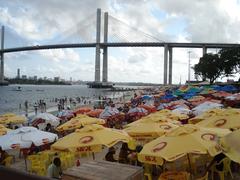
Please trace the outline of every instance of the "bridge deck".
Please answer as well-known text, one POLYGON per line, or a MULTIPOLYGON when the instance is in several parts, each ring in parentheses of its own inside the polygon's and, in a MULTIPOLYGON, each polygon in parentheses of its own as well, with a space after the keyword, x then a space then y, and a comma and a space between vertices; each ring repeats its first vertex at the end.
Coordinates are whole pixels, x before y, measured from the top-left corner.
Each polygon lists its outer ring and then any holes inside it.
MULTIPOLYGON (((202 47, 209 48, 225 48, 236 47, 240 47, 240 44, 236 44, 218 43, 184 43, 164 42, 120 42, 118 43, 100 43, 101 48, 102 47, 135 47, 163 47, 166 45, 173 48, 204 48, 202 47)), ((96 47, 96 43, 78 43, 76 44, 62 44, 42 45, 31 46, 21 47, 9 48, 1 50, 0 49, 0 53, 6 53, 24 51, 39 50, 52 49, 71 48, 91 48, 96 47)))

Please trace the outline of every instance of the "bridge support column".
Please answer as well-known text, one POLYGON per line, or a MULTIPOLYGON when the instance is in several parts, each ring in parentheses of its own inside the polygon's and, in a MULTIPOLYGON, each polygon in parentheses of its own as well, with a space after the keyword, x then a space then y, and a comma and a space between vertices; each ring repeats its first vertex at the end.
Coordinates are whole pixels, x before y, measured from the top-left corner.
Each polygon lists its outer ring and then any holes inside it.
POLYGON ((101 9, 97 9, 97 13, 96 26, 96 46, 95 61, 95 82, 100 82, 100 44, 101 28, 101 9))
MULTIPOLYGON (((108 80, 108 47, 106 46, 104 46, 103 51, 103 63, 102 78, 102 82, 107 82, 108 80)), ((106 11, 104 14, 104 43, 107 43, 108 41, 108 14, 106 11)))
MULTIPOLYGON (((0 84, 3 84, 4 82, 4 53, 2 53, 0 54, 1 64, 1 68, 0 71, 1 69, 0 76, 0 84)), ((1 33, 1 50, 5 49, 4 48, 4 26, 2 26, 1 33)))
POLYGON ((207 50, 206 46, 203 46, 202 49, 202 54, 203 52, 202 56, 205 56, 203 55, 207 54, 207 50))
POLYGON ((165 44, 164 47, 164 85, 167 85, 167 78, 168 64, 168 44, 165 44))
POLYGON ((171 85, 172 83, 172 47, 169 47, 169 72, 168 76, 169 74, 168 84, 171 85))

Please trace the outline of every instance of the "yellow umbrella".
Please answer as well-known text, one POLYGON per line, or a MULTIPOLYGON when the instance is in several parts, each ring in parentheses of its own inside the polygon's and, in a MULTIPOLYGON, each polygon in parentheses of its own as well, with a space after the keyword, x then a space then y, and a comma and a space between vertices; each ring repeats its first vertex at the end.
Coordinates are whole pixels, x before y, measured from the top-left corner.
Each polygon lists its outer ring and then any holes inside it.
POLYGON ((56 128, 57 131, 61 131, 72 130, 79 128, 85 125, 92 124, 105 124, 105 121, 101 119, 95 118, 90 117, 86 115, 78 115, 77 117, 73 118, 69 121, 63 124, 56 128))
POLYGON ((133 140, 127 133, 121 130, 112 129, 110 128, 106 128, 100 125, 94 124, 90 125, 87 125, 80 129, 77 129, 75 132, 68 135, 60 139, 50 147, 54 150, 67 151, 69 151, 82 153, 89 152, 98 152, 102 150, 102 145, 104 145, 108 147, 110 147, 121 141, 122 142, 128 142, 133 140))
POLYGON ((7 128, 1 124, 0 125, 0 136, 4 135, 10 130, 12 130, 7 128))
POLYGON ((127 125, 125 127, 134 126, 139 123, 151 123, 156 122, 154 123, 170 122, 174 124, 181 124, 181 123, 176 121, 180 120, 185 119, 189 117, 186 115, 174 113, 169 110, 163 110, 156 112, 142 118, 134 122, 127 125))
POLYGON ((155 122, 143 123, 140 122, 140 123, 135 124, 135 126, 130 126, 124 129, 130 136, 137 140, 151 140, 163 135, 167 132, 168 132, 179 126, 168 122, 156 123, 155 122))
POLYGON ((240 110, 238 109, 230 108, 228 109, 223 109, 216 111, 217 110, 212 111, 212 115, 208 115, 211 111, 207 114, 203 115, 203 120, 197 123, 196 125, 201 127, 220 128, 224 128, 229 129, 231 128, 236 129, 240 128, 240 122, 239 124, 240 114, 240 110))
POLYGON ((10 124, 8 123, 15 124, 20 124, 26 122, 26 117, 18 115, 12 113, 8 113, 6 114, 0 115, 0 124, 10 124))
POLYGON ((6 113, 1 115, 0 116, 1 117, 12 117, 17 115, 13 113, 6 113))
POLYGON ((187 119, 188 117, 187 115, 183 114, 176 113, 171 111, 172 110, 165 109, 163 110, 158 111, 155 113, 149 115, 155 117, 153 116, 157 116, 164 117, 171 120, 180 120, 187 119))
POLYGON ((230 158, 232 160, 238 163, 240 163, 240 140, 239 142, 240 134, 240 130, 237 130, 220 139, 220 142, 222 147, 224 151, 224 154, 230 158))
POLYGON ((181 126, 162 136, 156 139, 145 145, 144 145, 143 149, 138 156, 139 161, 146 163, 154 164, 158 164, 163 165, 163 158, 167 161, 173 161, 190 153, 203 154, 209 153, 212 156, 214 156, 221 152, 221 150, 217 142, 219 136, 223 136, 231 132, 225 129, 217 129, 217 128, 209 130, 210 129, 199 128, 193 125, 187 125, 181 126))

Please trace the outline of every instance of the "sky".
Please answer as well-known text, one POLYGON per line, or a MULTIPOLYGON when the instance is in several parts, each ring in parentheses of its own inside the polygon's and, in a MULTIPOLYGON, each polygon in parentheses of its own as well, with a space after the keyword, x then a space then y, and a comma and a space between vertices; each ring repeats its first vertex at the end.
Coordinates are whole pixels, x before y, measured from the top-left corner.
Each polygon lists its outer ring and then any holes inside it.
MULTIPOLYGON (((5 48, 24 46, 65 43, 77 43, 94 42, 96 33, 96 9, 101 7, 102 13, 109 12, 109 32, 108 36, 109 42, 141 42, 145 41, 152 42, 195 42, 218 43, 240 43, 240 0, 234 0, 128 0, 33 0, 0 0, 0 25, 5 25, 5 48)), ((94 80, 95 54, 95 48, 84 48, 80 49, 64 49, 32 51, 5 54, 5 77, 15 77, 17 73, 19 67, 22 75, 44 77, 58 77, 68 79, 90 81, 94 80)), ((164 49, 160 47, 136 48, 109 48, 108 53, 108 80, 114 82, 134 82, 163 83, 163 57, 164 49)), ((202 49, 173 48, 173 83, 185 82, 188 77, 188 66, 189 56, 191 66, 197 63, 202 55, 202 49)), ((216 53, 219 49, 208 49, 208 52, 216 53)), ((194 73, 191 69, 191 79, 194 80, 194 73)), ((236 74, 235 79, 240 77, 236 74)))

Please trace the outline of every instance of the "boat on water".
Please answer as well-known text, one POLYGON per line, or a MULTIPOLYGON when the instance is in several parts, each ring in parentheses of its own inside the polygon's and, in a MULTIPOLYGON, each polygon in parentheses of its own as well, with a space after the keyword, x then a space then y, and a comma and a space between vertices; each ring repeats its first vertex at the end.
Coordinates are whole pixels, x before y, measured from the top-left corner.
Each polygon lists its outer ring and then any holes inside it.
POLYGON ((109 88, 113 88, 113 87, 115 84, 107 82, 89 82, 88 84, 87 82, 88 88, 99 88, 100 89, 101 88, 103 89, 106 88, 104 89, 109 88))

